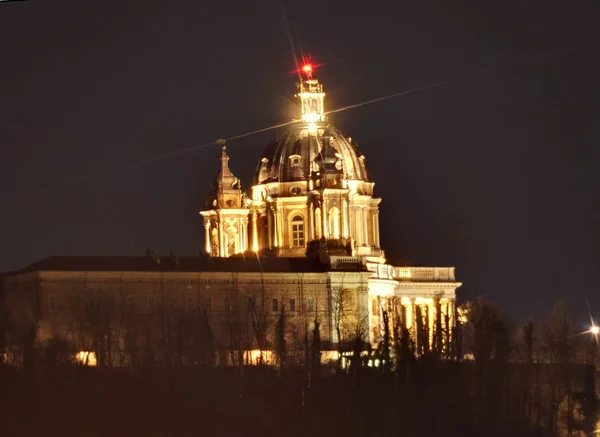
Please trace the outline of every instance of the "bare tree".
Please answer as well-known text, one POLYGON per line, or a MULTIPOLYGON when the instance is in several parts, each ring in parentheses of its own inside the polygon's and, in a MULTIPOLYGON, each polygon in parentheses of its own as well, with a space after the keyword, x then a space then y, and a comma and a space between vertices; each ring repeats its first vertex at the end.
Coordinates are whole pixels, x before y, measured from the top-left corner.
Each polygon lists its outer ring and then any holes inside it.
MULTIPOLYGON (((84 330, 83 335, 85 337, 84 344, 89 345, 85 350, 87 352, 94 352, 98 366, 102 368, 110 366, 112 357, 112 328, 111 323, 114 316, 114 299, 104 295, 99 295, 92 299, 87 300, 84 309, 82 322, 81 326, 84 330)), ((86 357, 86 362, 89 356, 89 353, 86 357)))
POLYGON ((414 341, 410 334, 408 327, 407 309, 404 304, 400 303, 395 308, 393 321, 394 341, 395 369, 397 384, 401 382, 405 383, 409 381, 415 353, 415 346, 414 341))
POLYGON ((347 349, 348 340, 352 337, 348 335, 352 329, 351 315, 353 311, 353 305, 352 290, 341 286, 331 297, 331 303, 333 326, 336 337, 336 346, 339 357, 338 362, 338 370, 341 366, 342 353, 347 349))
POLYGON ((8 349, 9 336, 10 324, 10 313, 7 305, 5 300, 0 294, 0 365, 4 364, 6 360, 8 349))
POLYGON ((196 355, 196 362, 205 365, 213 365, 215 362, 215 351, 213 334, 208 315, 206 309, 202 309, 198 314, 196 325, 195 345, 196 355))
POLYGON ((551 430, 556 433, 562 432, 569 436, 574 432, 574 414, 575 404, 573 395, 574 389, 573 381, 575 376, 576 334, 569 309, 564 301, 560 301, 554 307, 547 321, 543 327, 542 336, 544 340, 543 347, 546 360, 553 364, 552 376, 547 381, 547 396, 549 403, 549 420, 551 430))
POLYGON ((503 313, 488 300, 481 298, 468 304, 468 319, 473 328, 473 344, 469 346, 473 349, 476 364, 475 371, 475 397, 479 410, 476 414, 481 423, 490 423, 495 419, 496 411, 505 408, 506 394, 510 385, 509 375, 507 368, 510 350, 509 343, 510 329, 503 313))
POLYGON ((576 429, 586 435, 591 435, 595 433, 598 421, 600 402, 596 393, 596 374, 594 366, 590 365, 586 365, 585 370, 583 386, 575 395, 576 408, 579 418, 575 425, 576 429))
POLYGON ((271 325, 271 312, 267 300, 264 284, 262 284, 258 293, 250 291, 249 294, 249 301, 248 310, 250 318, 252 330, 254 334, 256 345, 260 352, 259 355, 259 365, 264 364, 264 358, 263 354, 268 348, 268 332, 271 325))
POLYGON ((388 309, 383 309, 381 314, 382 314, 383 333, 382 340, 380 344, 380 349, 379 354, 382 364, 382 369, 385 373, 389 373, 391 369, 391 342, 392 344, 391 332, 390 319, 388 309))
POLYGON ((320 327, 320 323, 317 316, 315 314, 314 324, 312 334, 312 339, 310 357, 309 387, 314 384, 318 380, 320 375, 321 359, 321 344, 320 327))
POLYGON ((436 293, 433 298, 434 316, 433 326, 432 345, 432 350, 434 357, 438 359, 442 358, 444 351, 444 335, 442 321, 442 314, 441 295, 438 293, 436 293))
POLYGON ((503 313, 502 313, 486 299, 481 298, 467 304, 468 320, 474 327, 474 344, 471 346, 474 352, 475 361, 482 362, 493 360, 500 361, 508 361, 510 351, 509 344, 509 337, 510 329, 503 313))
POLYGON ((362 364, 362 354, 365 350, 368 343, 368 314, 362 314, 358 311, 352 316, 351 333, 352 356, 350 362, 350 369, 353 375, 353 384, 356 386, 358 374, 361 372, 362 364))
POLYGON ((226 346, 228 350, 231 363, 239 367, 240 374, 244 374, 244 367, 248 358, 245 352, 251 348, 253 334, 250 328, 251 310, 253 303, 251 297, 245 294, 240 293, 237 284, 237 280, 234 278, 232 289, 227 302, 225 321, 225 330, 226 346), (242 295, 247 299, 247 303, 242 303, 242 295))
POLYGON ((534 357, 533 346, 534 340, 533 342, 534 336, 534 325, 532 320, 524 325, 522 329, 523 333, 525 349, 525 361, 532 365, 534 357))
POLYGON ((429 354, 430 348, 429 323, 429 317, 426 305, 415 305, 416 333, 417 353, 420 355, 425 355, 429 354))
POLYGON ((285 309, 285 305, 282 304, 280 313, 275 327, 274 348, 275 355, 276 359, 276 364, 280 373, 284 365, 287 351, 286 337, 285 332, 286 326, 285 309))

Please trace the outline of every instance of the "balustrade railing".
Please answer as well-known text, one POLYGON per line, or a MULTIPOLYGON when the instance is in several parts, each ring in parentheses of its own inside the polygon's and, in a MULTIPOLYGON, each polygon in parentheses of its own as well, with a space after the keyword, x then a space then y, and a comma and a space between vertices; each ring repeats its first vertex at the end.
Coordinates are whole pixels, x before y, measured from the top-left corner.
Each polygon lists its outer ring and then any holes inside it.
POLYGON ((423 281, 455 281, 454 267, 393 267, 393 275, 394 279, 402 280, 423 281))

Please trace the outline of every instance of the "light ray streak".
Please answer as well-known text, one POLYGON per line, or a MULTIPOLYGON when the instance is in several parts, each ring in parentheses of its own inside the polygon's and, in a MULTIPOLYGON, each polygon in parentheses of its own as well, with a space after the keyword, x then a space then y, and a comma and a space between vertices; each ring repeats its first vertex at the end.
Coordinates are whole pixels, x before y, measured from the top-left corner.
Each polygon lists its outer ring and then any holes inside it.
MULTIPOLYGON (((216 145, 218 144, 217 140, 194 146, 184 149, 159 155, 104 171, 97 172, 89 175, 43 188, 42 189, 22 194, 16 197, 12 200, 24 199, 41 195, 73 185, 86 183, 98 178, 109 176, 113 174, 141 167, 156 162, 216 145)), ((287 126, 295 122, 294 120, 245 133, 224 138, 225 141, 231 141, 287 126)))
MULTIPOLYGON (((85 183, 98 178, 133 169, 212 146, 217 145, 217 141, 212 141, 195 146, 159 155, 107 170, 98 172, 26 193, 22 193, 12 198, 5 199, 5 201, 14 201, 41 195, 73 185, 85 183)), ((332 114, 403 96, 414 93, 470 79, 504 69, 509 69, 523 64, 532 63, 549 57, 558 55, 572 50, 558 50, 547 52, 522 60, 517 60, 497 67, 493 67, 473 73, 463 75, 453 78, 402 91, 329 111, 325 114, 332 114)), ((287 126, 297 122, 293 120, 245 133, 224 138, 225 141, 232 141, 287 126)))
POLYGON ((534 62, 563 53, 563 51, 551 51, 529 58, 522 60, 516 60, 498 67, 492 67, 472 73, 459 76, 449 79, 406 90, 354 104, 326 112, 326 114, 332 114, 355 108, 361 107, 371 104, 380 102, 413 93, 428 90, 446 85, 463 81, 492 73, 504 69, 510 69, 516 66, 534 62))
POLYGON ((282 17, 282 21, 286 31, 286 33, 292 54, 298 76, 299 81, 302 82, 302 78, 294 45, 290 27, 287 18, 286 12, 283 4, 283 0, 279 0, 280 13, 282 17))

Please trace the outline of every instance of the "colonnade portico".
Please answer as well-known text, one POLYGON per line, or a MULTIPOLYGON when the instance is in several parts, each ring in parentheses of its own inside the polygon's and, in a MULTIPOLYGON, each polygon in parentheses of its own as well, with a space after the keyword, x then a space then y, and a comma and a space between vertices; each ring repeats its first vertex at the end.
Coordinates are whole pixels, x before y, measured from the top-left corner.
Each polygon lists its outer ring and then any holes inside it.
POLYGON ((422 342, 427 340, 429 348, 433 346, 436 319, 444 334, 443 344, 450 338, 455 322, 456 289, 463 284, 454 281, 454 268, 423 268, 415 267, 397 268, 387 265, 378 265, 373 275, 369 280, 369 301, 368 305, 369 321, 369 339, 371 344, 376 344, 381 340, 383 329, 383 312, 388 311, 390 323, 394 322, 398 325, 389 329, 405 327, 410 334, 418 350, 424 346, 422 342), (429 338, 425 339, 419 337, 417 332, 420 324, 429 338))

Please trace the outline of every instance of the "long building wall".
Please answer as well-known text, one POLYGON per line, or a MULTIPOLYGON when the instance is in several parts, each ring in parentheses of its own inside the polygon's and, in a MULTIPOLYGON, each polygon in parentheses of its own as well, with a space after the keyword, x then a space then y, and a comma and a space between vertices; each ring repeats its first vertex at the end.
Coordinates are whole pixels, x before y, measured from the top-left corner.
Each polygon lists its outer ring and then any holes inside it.
POLYGON ((330 309, 332 304, 330 279, 327 273, 222 273, 134 272, 44 272, 25 273, 7 278, 5 284, 5 297, 11 308, 20 310, 23 320, 35 321, 38 327, 38 340, 43 342, 55 338, 65 339, 75 344, 75 348, 83 350, 90 346, 82 338, 83 324, 88 323, 86 309, 98 308, 108 317, 115 337, 119 337, 118 328, 134 319, 150 329, 161 330, 164 320, 192 319, 205 312, 211 326, 217 350, 232 347, 229 335, 234 318, 242 327, 242 334, 248 343, 243 346, 253 349, 258 347, 259 330, 264 333, 268 347, 272 347, 276 321, 284 308, 286 323, 286 336, 292 352, 297 343, 304 342, 305 329, 312 330, 315 320, 319 320, 321 338, 325 344, 332 341, 330 309))
MULTIPOLYGON (((304 348, 306 331, 311 335, 315 320, 319 321, 321 339, 325 348, 335 348, 338 343, 348 345, 359 336, 376 347, 384 330, 382 315, 384 310, 408 316, 406 326, 416 338, 417 311, 425 317, 432 333, 436 298, 441 300, 441 311, 449 330, 454 323, 455 290, 460 284, 453 281, 453 270, 438 271, 425 269, 404 271, 384 265, 378 266, 374 271, 349 269, 356 260, 349 258, 332 259, 332 270, 318 273, 202 272, 154 271, 145 272, 125 271, 34 271, 19 273, 5 278, 5 298, 18 320, 25 324, 31 320, 37 327, 37 340, 44 342, 58 338, 66 340, 78 350, 88 350, 93 347, 94 326, 102 324, 99 317, 110 326, 111 346, 120 351, 126 350, 125 339, 135 327, 136 336, 143 337, 144 348, 155 347, 162 351, 175 332, 182 338, 193 335, 178 331, 180 324, 194 324, 201 315, 209 320, 216 350, 226 351, 235 348, 256 349, 273 348, 276 322, 285 307, 286 337, 291 355, 304 348), (234 325, 239 333, 231 333, 234 325)), ((115 351, 110 361, 115 365, 123 364, 123 358, 115 351)))

